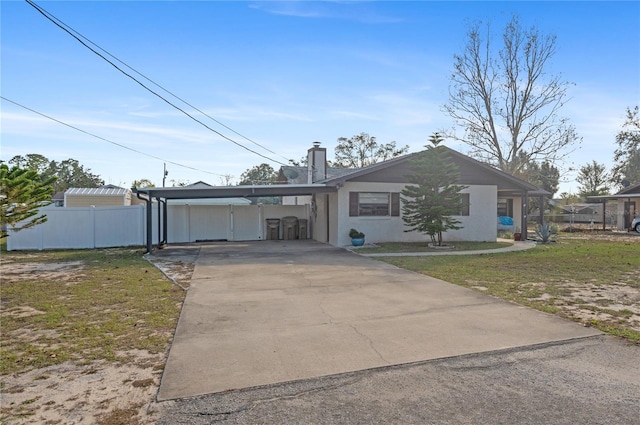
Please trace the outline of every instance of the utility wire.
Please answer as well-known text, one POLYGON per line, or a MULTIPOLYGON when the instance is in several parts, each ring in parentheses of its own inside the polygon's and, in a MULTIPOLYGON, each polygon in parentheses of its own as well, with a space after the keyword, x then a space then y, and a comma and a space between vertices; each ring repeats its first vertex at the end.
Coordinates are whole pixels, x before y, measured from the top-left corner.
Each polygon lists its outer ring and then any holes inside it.
MULTIPOLYGON (((38 6, 37 8, 46 13, 52 19, 59 23, 79 37, 81 38, 124 66, 169 94, 213 121, 232 132, 257 146, 288 161, 289 159, 271 150, 263 145, 240 133, 216 119, 169 90, 165 87, 158 83, 123 61, 92 41, 82 34, 47 11, 38 6)), ((36 7, 31 1, 27 0, 28 3, 36 7)))
MULTIPOLYGON (((130 74, 125 71, 113 62, 90 46, 70 30, 67 25, 30 0, 24 0, 33 7, 46 18, 71 36, 88 49, 111 65, 123 74, 131 79, 148 91, 193 120, 221 137, 246 150, 267 160, 286 166, 287 164, 269 157, 243 145, 209 126, 170 101, 158 93, 130 74)), ((177 98, 178 96, 172 95, 177 98)))
POLYGON ((226 177, 225 175, 215 173, 199 169, 155 156, 145 152, 140 151, 122 144, 107 139, 84 130, 40 112, 0 95, 0 99, 4 100, 31 112, 80 132, 106 142, 139 154, 174 165, 180 167, 217 176, 226 177))

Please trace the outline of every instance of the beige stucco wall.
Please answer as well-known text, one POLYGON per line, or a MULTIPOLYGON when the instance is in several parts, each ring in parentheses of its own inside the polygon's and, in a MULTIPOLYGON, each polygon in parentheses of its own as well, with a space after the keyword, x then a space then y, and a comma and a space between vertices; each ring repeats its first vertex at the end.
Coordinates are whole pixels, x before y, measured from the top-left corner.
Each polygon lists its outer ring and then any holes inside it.
POLYGON ((65 198, 65 207, 74 207, 105 206, 126 206, 131 205, 130 193, 127 197, 123 197, 123 195, 106 196, 104 195, 100 196, 82 195, 67 195, 65 198))
MULTIPOLYGON (((405 232, 407 229, 401 217, 349 217, 349 192, 399 192, 404 188, 405 184, 348 182, 337 194, 337 210, 336 219, 330 222, 336 226, 336 233, 332 237, 329 243, 339 246, 347 246, 351 243, 348 234, 351 227, 365 233, 367 243, 399 241, 417 242, 430 240, 428 236, 415 232, 405 232)), ((470 194, 470 216, 456 216, 462 223, 464 229, 448 231, 443 237, 448 241, 495 241, 497 232, 497 186, 489 186, 470 186, 462 192, 470 194)))

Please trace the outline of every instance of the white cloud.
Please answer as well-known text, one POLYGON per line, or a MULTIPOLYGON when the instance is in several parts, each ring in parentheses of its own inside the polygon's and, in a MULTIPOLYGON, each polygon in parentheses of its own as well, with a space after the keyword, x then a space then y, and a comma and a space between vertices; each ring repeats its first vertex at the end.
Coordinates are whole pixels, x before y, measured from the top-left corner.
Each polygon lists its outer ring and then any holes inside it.
POLYGON ((266 13, 277 15, 301 18, 324 19, 334 19, 347 20, 370 24, 395 24, 403 22, 405 20, 398 17, 380 13, 375 7, 375 2, 372 3, 359 1, 326 1, 322 2, 294 1, 263 1, 251 3, 248 7, 260 10, 266 13))

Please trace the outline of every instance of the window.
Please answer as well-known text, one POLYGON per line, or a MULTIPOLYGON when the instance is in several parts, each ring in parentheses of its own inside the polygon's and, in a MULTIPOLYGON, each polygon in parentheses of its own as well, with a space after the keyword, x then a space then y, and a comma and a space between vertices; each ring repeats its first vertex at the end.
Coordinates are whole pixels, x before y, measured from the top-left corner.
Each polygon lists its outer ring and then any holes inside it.
POLYGON ((400 193, 380 192, 349 192, 349 216, 400 216, 400 193))
POLYGON ((460 214, 458 215, 465 216, 469 216, 470 214, 470 195, 467 193, 463 193, 462 192, 460 202, 461 200, 461 207, 460 214))
POLYGON ((513 217, 513 199, 509 198, 498 198, 497 211, 498 216, 506 216, 513 217))

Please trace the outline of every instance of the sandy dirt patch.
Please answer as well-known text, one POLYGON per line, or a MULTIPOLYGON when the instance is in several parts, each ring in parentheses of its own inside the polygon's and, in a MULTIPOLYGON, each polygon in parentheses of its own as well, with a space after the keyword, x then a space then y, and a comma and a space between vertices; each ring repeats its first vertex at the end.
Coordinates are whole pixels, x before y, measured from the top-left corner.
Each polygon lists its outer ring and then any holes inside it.
POLYGON ((121 353, 131 358, 131 362, 125 365, 113 364, 103 361, 80 365, 69 362, 24 373, 0 377, 2 388, 2 422, 20 424, 72 424, 79 425, 110 424, 130 424, 134 425, 153 424, 157 419, 161 409, 154 401, 165 360, 164 354, 154 355, 141 351, 121 353))
POLYGON ((81 261, 53 263, 29 262, 22 263, 15 261, 2 261, 2 280, 11 282, 22 281, 30 279, 35 275, 42 279, 50 280, 65 281, 77 278, 81 273, 85 263, 81 261))
MULTIPOLYGON (((26 372, 0 376, 0 423, 18 424, 113 425, 117 424, 142 425, 155 423, 167 402, 158 405, 155 400, 166 358, 166 353, 152 354, 146 351, 135 350, 117 353, 117 358, 127 358, 126 362, 97 361, 84 363, 68 362, 26 372)), ((74 282, 82 275, 85 265, 83 261, 48 263, 38 262, 36 254, 0 258, 3 282, 20 282, 36 278, 49 280, 74 282)), ((198 251, 191 250, 188 255, 184 253, 175 257, 162 258, 157 267, 176 284, 186 288, 190 281, 198 251)), ((2 308, 2 316, 24 317, 40 315, 41 311, 29 306, 17 306, 10 308, 2 308)), ((40 333, 27 329, 22 329, 20 337, 35 341, 40 333)), ((150 262, 155 265, 153 257, 150 262)))

